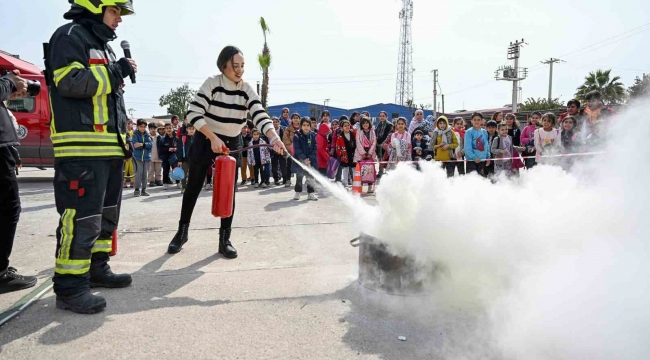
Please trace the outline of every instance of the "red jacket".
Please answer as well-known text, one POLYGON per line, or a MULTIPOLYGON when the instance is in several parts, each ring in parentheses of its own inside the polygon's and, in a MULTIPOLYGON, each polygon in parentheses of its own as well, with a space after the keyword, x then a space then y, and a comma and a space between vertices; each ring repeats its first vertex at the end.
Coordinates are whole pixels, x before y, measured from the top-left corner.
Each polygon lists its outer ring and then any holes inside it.
POLYGON ((319 125, 318 132, 316 137, 317 149, 317 160, 319 168, 327 168, 329 161, 330 157, 328 151, 328 142, 327 138, 330 131, 330 125, 323 123, 319 125))

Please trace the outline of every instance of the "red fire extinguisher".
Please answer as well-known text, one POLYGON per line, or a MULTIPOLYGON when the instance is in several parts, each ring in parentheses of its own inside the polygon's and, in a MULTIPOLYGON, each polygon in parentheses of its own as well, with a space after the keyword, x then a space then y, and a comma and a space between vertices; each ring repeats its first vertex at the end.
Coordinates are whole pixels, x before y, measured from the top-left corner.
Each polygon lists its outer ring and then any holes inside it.
POLYGON ((213 175, 213 187, 212 210, 212 214, 214 217, 225 218, 232 216, 233 212, 234 193, 235 181, 235 174, 237 166, 235 158, 229 155, 228 149, 224 147, 224 153, 215 160, 213 175))
POLYGON ((112 247, 111 251, 109 255, 111 256, 115 256, 117 252, 117 249, 118 233, 116 229, 112 234, 112 247))

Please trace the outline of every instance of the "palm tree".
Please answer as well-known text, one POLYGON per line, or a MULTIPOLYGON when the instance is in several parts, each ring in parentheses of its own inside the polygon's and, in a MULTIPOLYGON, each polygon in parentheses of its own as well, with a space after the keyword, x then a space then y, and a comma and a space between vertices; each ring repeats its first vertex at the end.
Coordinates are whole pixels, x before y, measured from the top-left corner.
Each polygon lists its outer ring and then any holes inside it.
POLYGON ((270 50, 267 44, 267 33, 270 33, 270 30, 266 23, 264 18, 262 16, 259 22, 261 26, 263 32, 264 40, 264 45, 262 53, 258 55, 258 61, 261 68, 263 72, 263 77, 261 95, 261 99, 262 105, 266 110, 267 106, 269 87, 269 69, 271 65, 272 58, 271 55, 270 50))
POLYGON ((613 105, 623 103, 627 96, 624 85, 620 80, 620 76, 615 76, 610 80, 611 69, 605 71, 598 69, 595 73, 591 71, 585 79, 585 83, 577 89, 576 98, 580 100, 585 100, 586 94, 593 90, 597 90, 601 93, 603 102, 607 105, 613 105))

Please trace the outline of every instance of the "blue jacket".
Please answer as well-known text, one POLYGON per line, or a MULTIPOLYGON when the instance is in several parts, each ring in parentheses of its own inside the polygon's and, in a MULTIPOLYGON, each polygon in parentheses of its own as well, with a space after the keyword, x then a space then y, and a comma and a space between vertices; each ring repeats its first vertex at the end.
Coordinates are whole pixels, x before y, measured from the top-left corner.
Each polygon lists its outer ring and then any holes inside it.
POLYGON ((143 134, 136 130, 133 135, 131 142, 133 144, 140 143, 144 143, 143 147, 134 148, 133 158, 137 160, 147 162, 151 161, 152 156, 151 151, 153 144, 153 140, 151 136, 148 131, 143 134))
POLYGON ((490 150, 489 137, 488 133, 485 129, 475 130, 474 128, 470 128, 470 129, 466 131, 465 136, 464 142, 465 156, 466 160, 471 161, 478 159, 490 159, 490 150), (478 141, 479 137, 482 141, 483 145, 483 152, 477 149, 478 141))
MULTIPOLYGON (((312 130, 307 136, 300 130, 295 133, 293 142, 294 150, 294 157, 302 162, 309 157, 311 163, 310 166, 315 169, 318 169, 316 135, 312 130)), ((304 171, 300 165, 293 163, 292 166, 292 171, 298 175, 303 175, 304 171)))

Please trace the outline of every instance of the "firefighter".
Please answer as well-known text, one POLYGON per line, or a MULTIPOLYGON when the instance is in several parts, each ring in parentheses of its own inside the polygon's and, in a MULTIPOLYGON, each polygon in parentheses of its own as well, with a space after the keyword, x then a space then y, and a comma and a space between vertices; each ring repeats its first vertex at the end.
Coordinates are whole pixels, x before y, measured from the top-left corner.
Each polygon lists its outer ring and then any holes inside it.
POLYGON ((46 75, 50 88, 52 115, 50 126, 55 158, 55 173, 54 184, 55 200, 60 219, 56 233, 57 241, 54 283, 57 308, 87 314, 99 312, 107 306, 104 298, 90 293, 90 287, 120 288, 129 286, 133 280, 129 274, 114 274, 108 264, 112 243, 112 233, 117 229, 121 202, 124 160, 131 157, 125 146, 126 123, 127 119, 122 88, 124 79, 137 71, 136 63, 132 59, 122 58, 118 60, 108 43, 116 38, 115 31, 124 16, 134 13, 132 0, 70 0, 71 8, 63 17, 73 21, 56 30, 45 50, 46 75))

